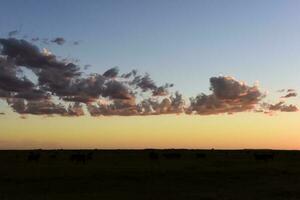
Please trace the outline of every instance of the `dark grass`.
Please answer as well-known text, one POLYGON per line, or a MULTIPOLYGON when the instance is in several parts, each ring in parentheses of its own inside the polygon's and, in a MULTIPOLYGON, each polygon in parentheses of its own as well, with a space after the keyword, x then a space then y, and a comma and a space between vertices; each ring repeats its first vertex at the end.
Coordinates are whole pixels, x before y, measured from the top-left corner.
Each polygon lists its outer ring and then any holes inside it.
POLYGON ((295 151, 245 150, 37 150, 33 151, 0 151, 0 200, 18 200, 87 199, 102 199, 106 200, 113 199, 137 199, 170 200, 174 199, 221 200, 238 199, 236 200, 269 199, 276 200, 283 199, 296 200, 300 199, 300 152, 295 151), (273 155, 273 159, 257 160, 254 154, 273 155), (83 160, 69 159, 74 155, 85 155, 83 160), (40 155, 38 159, 29 159, 31 152, 40 155))

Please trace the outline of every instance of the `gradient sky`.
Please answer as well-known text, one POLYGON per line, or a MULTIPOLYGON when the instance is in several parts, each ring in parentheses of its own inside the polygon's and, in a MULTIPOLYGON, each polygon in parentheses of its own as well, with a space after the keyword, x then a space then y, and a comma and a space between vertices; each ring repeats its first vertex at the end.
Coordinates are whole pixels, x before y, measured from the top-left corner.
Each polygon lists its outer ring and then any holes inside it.
MULTIPOLYGON (((62 47, 57 45, 46 46, 53 52, 63 57, 79 58, 81 66, 87 64, 93 65, 86 71, 101 73, 111 67, 118 66, 121 72, 127 72, 135 68, 142 72, 148 72, 155 81, 160 84, 170 82, 175 84, 175 88, 188 97, 193 96, 201 92, 209 92, 209 77, 228 74, 251 85, 258 81, 261 89, 270 93, 268 99, 277 101, 279 94, 275 92, 280 89, 300 89, 299 69, 300 65, 300 2, 296 0, 254 0, 250 1, 232 0, 225 1, 203 0, 173 1, 159 0, 148 1, 132 0, 118 1, 114 0, 106 1, 53 0, 49 1, 27 0, 1 1, 0 38, 6 38, 9 31, 16 30, 29 37, 52 38, 60 36, 69 41, 80 41, 79 45, 75 46, 68 43, 62 47)), ((249 112, 231 115, 225 114, 210 116, 168 115, 163 116, 95 117, 86 116, 77 118, 29 116, 23 119, 9 111, 4 102, 0 102, 0 108, 8 114, 0 116, 1 131, 0 138, 0 148, 171 148, 259 148, 300 149, 300 113, 279 113, 273 116, 249 112)), ((298 105, 299 100, 297 96, 289 101, 298 105)))

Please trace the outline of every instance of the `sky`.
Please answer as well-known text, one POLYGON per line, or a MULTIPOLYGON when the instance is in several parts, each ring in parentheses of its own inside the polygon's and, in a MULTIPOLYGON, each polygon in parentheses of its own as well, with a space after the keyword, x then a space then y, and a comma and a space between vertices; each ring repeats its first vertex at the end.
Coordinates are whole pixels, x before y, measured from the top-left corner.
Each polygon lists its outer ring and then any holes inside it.
POLYGON ((0 9, 0 53, 0 122, 1 126, 0 149, 45 148, 207 148, 235 149, 248 148, 300 149, 299 120, 300 115, 298 111, 299 101, 297 94, 300 84, 299 74, 300 56, 300 28, 299 1, 287 0, 244 1, 236 0, 223 1, 207 0, 170 1, 165 0, 141 1, 135 0, 113 1, 71 1, 3 0, 0 9), (138 74, 129 73, 136 69, 138 74), (130 78, 123 78, 126 73, 130 78), (145 73, 150 73, 146 79, 145 73))

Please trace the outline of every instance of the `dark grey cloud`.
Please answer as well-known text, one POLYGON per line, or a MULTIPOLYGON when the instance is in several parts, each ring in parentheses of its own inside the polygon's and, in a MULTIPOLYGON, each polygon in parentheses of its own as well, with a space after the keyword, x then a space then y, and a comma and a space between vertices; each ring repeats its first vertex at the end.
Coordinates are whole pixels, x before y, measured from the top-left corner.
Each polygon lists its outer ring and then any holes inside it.
POLYGON ((103 73, 103 76, 107 78, 116 78, 119 72, 119 69, 117 67, 113 67, 115 68, 112 68, 108 70, 103 73))
POLYGON ((66 41, 63 37, 56 37, 58 38, 54 38, 54 39, 50 41, 53 43, 55 43, 59 45, 63 45, 66 41))
POLYGON ((173 84, 168 84, 168 83, 162 86, 156 87, 156 89, 154 89, 152 93, 154 97, 155 96, 166 96, 170 93, 168 92, 169 88, 173 87, 173 84))
POLYGON ((132 81, 130 81, 130 85, 132 85, 139 89, 143 92, 146 92, 151 91, 153 96, 165 96, 169 94, 168 89, 169 91, 169 88, 173 87, 173 84, 166 83, 165 85, 161 86, 157 86, 155 82, 153 81, 148 73, 147 72, 144 76, 138 75, 136 70, 133 70, 133 71, 127 74, 123 74, 122 76, 126 78, 131 77, 131 76, 134 77, 132 81))
POLYGON ((136 70, 132 70, 131 72, 127 73, 121 75, 122 78, 127 78, 125 79, 129 78, 134 77, 137 75, 138 71, 136 70))
POLYGON ((101 75, 97 74, 93 74, 85 78, 78 78, 73 80, 70 84, 66 86, 61 88, 59 92, 57 94, 64 100, 68 101, 81 102, 86 103, 91 102, 99 98, 99 97, 103 92, 105 88, 105 84, 106 78, 101 75))
POLYGON ((297 91, 294 89, 287 89, 287 91, 288 93, 295 92, 297 91))
POLYGON ((297 95, 297 93, 295 92, 289 92, 289 93, 281 97, 281 98, 285 98, 296 97, 297 95))
POLYGON ((16 95, 11 95, 11 97, 18 98, 22 98, 28 100, 49 100, 51 97, 50 93, 48 93, 42 90, 34 89, 30 89, 32 90, 27 90, 21 91, 15 94, 16 95))
POLYGON ((289 112, 297 112, 299 110, 297 106, 295 105, 289 104, 291 105, 286 105, 284 101, 281 101, 275 104, 272 104, 264 103, 263 106, 267 111, 267 113, 270 112, 274 111, 289 112))
POLYGON ((32 42, 36 42, 40 40, 40 38, 38 37, 35 37, 31 38, 31 40, 32 42))
POLYGON ((0 57, 0 89, 5 92, 18 92, 20 91, 33 89, 34 85, 30 80, 23 76, 22 77, 18 76, 18 70, 17 68, 12 61, 8 60, 8 58, 6 57, 0 57))
POLYGON ((95 105, 91 104, 87 105, 88 110, 91 116, 108 116, 112 115, 129 116, 135 116, 139 115, 140 116, 150 115, 173 114, 179 114, 184 112, 185 103, 182 97, 182 95, 177 92, 173 95, 165 98, 161 101, 152 98, 146 99, 137 104, 134 99, 114 99, 113 103, 107 104, 103 104, 99 103, 95 105))
POLYGON ((84 64, 84 70, 86 70, 90 68, 92 66, 90 64, 86 64, 85 66, 84 64))
POLYGON ((24 113, 26 108, 25 101, 24 99, 14 98, 7 98, 7 102, 9 106, 14 110, 12 111, 19 113, 19 114, 23 114, 24 113))
POLYGON ((116 81, 110 81, 106 83, 105 88, 102 95, 104 97, 109 97, 113 99, 133 99, 134 97, 134 96, 126 86, 120 82, 116 81))
POLYGON ((151 90, 153 90, 157 89, 157 87, 153 80, 151 79, 149 74, 146 73, 144 76, 139 75, 135 76, 131 83, 132 85, 136 85, 139 88, 144 92, 151 90))
POLYGON ((178 92, 177 92, 169 97, 166 97, 161 100, 163 101, 159 101, 151 98, 143 100, 140 104, 137 105, 137 109, 140 115, 151 115, 170 114, 179 114, 184 112, 185 106, 185 102, 183 99, 182 95, 178 92))
POLYGON ((0 96, 3 98, 9 98, 8 102, 15 112, 22 114, 43 114, 74 115, 78 116, 82 114, 81 110, 82 106, 80 103, 89 104, 96 101, 101 97, 109 98, 114 104, 101 109, 107 116, 109 111, 126 115, 123 113, 130 113, 127 107, 122 107, 126 101, 135 102, 136 96, 136 88, 144 92, 152 89, 154 95, 166 95, 169 84, 158 87, 148 75, 143 76, 137 75, 137 71, 133 70, 124 77, 119 75, 119 69, 115 67, 104 72, 103 75, 97 74, 92 74, 83 76, 79 66, 65 59, 60 60, 54 55, 48 51, 42 51, 36 46, 25 40, 12 38, 0 39, 1 52, 0 63, 0 96), (20 76, 21 66, 30 69, 37 77, 37 83, 33 83, 25 76, 20 76), (72 107, 63 104, 55 104, 52 97, 58 97, 61 101, 74 103, 72 107))
POLYGON ((91 105, 87 105, 88 110, 91 116, 110 116, 114 115, 127 116, 131 116, 138 115, 138 113, 136 107, 135 102, 131 100, 127 100, 117 99, 119 100, 114 100, 114 102, 110 104, 103 104, 91 105))
MULTIPOLYGON (((190 104, 186 103, 183 97, 180 93, 170 93, 170 89, 174 85, 169 83, 158 85, 153 81, 149 74, 140 75, 137 70, 133 70, 127 73, 119 74, 119 69, 115 67, 107 70, 103 73, 85 74, 80 71, 80 66, 74 60, 59 58, 46 49, 42 50, 37 46, 23 39, 7 38, 9 39, 0 39, 0 98, 5 99, 12 110, 23 116, 27 114, 42 115, 79 116, 85 115, 85 107, 90 116, 104 116, 119 115, 123 116, 144 115, 178 114, 182 113, 206 115, 210 114, 229 113, 248 111, 254 110, 259 104, 264 95, 256 86, 250 86, 229 76, 214 77, 210 78, 210 86, 211 94, 202 94, 190 99, 190 104), (37 76, 37 81, 32 81, 21 71, 24 67, 32 71, 37 76)), ((265 112, 272 111, 292 112, 299 108, 292 105, 278 104, 263 106, 265 112)), ((293 96, 295 92, 287 90, 289 92, 285 98, 293 96)))
POLYGON ((79 103, 75 103, 71 104, 66 108, 66 106, 61 103, 55 103, 50 100, 32 100, 28 101, 21 98, 8 98, 7 101, 8 105, 10 105, 14 112, 16 112, 23 115, 25 114, 42 115, 51 115, 72 116, 80 116, 84 115, 84 112, 82 107, 79 103))
POLYGON ((17 30, 12 30, 14 31, 10 31, 8 34, 9 37, 13 37, 19 34, 19 31, 17 30))
POLYGON ((242 82, 237 80, 232 77, 227 76, 211 77, 210 81, 212 94, 207 95, 202 93, 194 98, 190 98, 191 106, 187 109, 187 113, 192 113, 196 112, 197 114, 204 115, 224 113, 232 113, 253 110, 255 107, 264 96, 258 88, 257 86, 249 86, 242 82))
POLYGON ((0 89, 0 99, 3 98, 5 99, 11 97, 12 95, 12 93, 11 92, 0 89))
POLYGON ((20 114, 26 114, 45 115, 67 115, 67 111, 62 104, 56 104, 51 101, 27 101, 27 103, 24 99, 16 98, 10 98, 12 99, 8 99, 8 104, 12 107, 14 111, 20 114))
POLYGON ((7 56, 7 60, 14 61, 17 66, 22 66, 27 67, 33 70, 38 73, 44 70, 49 70, 49 73, 51 73, 51 70, 56 70, 56 72, 61 73, 68 78, 78 75, 80 75, 79 68, 78 66, 72 63, 67 63, 58 61, 54 55, 49 55, 44 53, 40 51, 38 47, 32 44, 25 40, 20 40, 13 38, 7 39, 0 39, 0 44, 2 47, 1 55, 7 56))
POLYGON ((80 103, 76 102, 74 103, 69 105, 68 109, 67 110, 68 116, 83 116, 84 114, 83 106, 80 103))

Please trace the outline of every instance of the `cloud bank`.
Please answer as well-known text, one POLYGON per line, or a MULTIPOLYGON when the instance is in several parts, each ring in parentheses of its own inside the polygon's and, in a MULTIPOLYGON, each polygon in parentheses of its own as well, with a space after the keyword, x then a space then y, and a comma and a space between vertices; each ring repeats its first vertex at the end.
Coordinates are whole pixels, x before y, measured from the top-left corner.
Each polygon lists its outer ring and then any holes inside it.
MULTIPOLYGON (((39 115, 81 116, 88 114, 92 116, 105 116, 120 115, 124 116, 143 115, 180 114, 180 113, 206 115, 226 113, 230 114, 238 112, 251 111, 257 109, 265 95, 259 89, 257 85, 251 86, 230 76, 222 76, 210 78, 210 94, 201 93, 195 97, 191 97, 187 102, 179 92, 171 93, 170 90, 174 85, 170 83, 166 83, 162 85, 157 85, 153 80, 149 74, 139 74, 137 70, 133 70, 127 73, 120 74, 120 70, 116 67, 106 70, 101 74, 95 73, 87 75, 82 72, 77 64, 66 59, 60 59, 56 56, 46 49, 41 49, 33 43, 30 43, 41 39, 36 38, 29 41, 22 39, 17 39, 12 37, 14 34, 10 34, 11 37, 5 38, 0 39, 0 98, 6 101, 13 111, 22 115, 30 114, 39 115), (26 76, 24 70, 30 70, 37 77, 35 82, 31 77, 26 76)), ((299 109, 292 105, 287 106, 281 103, 277 104, 262 107, 271 111, 293 112, 299 109)), ((64 38, 58 37, 50 41, 62 46, 65 42, 64 38)), ((294 91, 290 91, 284 98, 292 97, 297 95, 294 91)))

